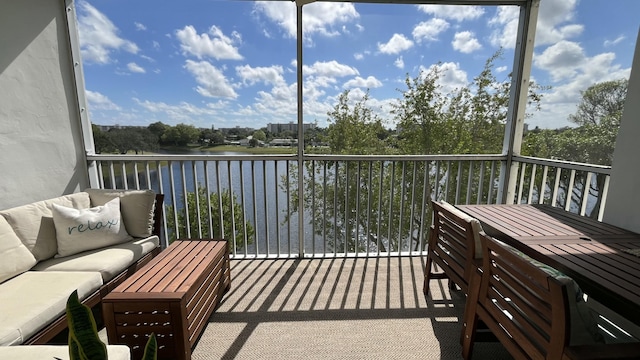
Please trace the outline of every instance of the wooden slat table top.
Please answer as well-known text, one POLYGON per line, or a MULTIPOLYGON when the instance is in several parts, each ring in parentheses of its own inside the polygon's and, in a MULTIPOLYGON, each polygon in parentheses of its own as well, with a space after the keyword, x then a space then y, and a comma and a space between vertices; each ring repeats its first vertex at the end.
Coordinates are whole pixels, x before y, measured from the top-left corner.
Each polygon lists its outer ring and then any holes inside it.
POLYGON ((106 296, 104 300, 130 299, 134 297, 161 299, 178 299, 191 290, 193 284, 211 263, 210 258, 223 254, 228 243, 224 241, 198 240, 183 240, 174 242, 157 256, 148 264, 117 287, 106 296))
POLYGON ((455 205, 457 207, 480 221, 486 233, 515 247, 532 257, 558 269, 575 279, 586 294, 640 326, 640 257, 624 252, 625 249, 640 249, 640 235, 617 227, 571 213, 559 208, 542 205, 455 205))

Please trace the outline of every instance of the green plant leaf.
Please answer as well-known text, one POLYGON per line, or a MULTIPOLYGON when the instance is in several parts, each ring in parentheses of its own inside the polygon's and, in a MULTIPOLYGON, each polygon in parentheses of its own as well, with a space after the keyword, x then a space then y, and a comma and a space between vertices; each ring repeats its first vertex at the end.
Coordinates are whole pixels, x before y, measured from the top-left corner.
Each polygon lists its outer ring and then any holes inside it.
POLYGON ((77 289, 69 297, 67 303, 66 312, 69 330, 69 346, 70 356, 72 360, 78 359, 81 360, 107 360, 107 355, 106 345, 100 340, 97 329, 96 323, 90 308, 80 302, 78 298, 77 289))
POLYGON ((155 335, 155 333, 152 333, 148 340, 146 345, 145 348, 142 360, 156 360, 157 358, 157 343, 155 335))

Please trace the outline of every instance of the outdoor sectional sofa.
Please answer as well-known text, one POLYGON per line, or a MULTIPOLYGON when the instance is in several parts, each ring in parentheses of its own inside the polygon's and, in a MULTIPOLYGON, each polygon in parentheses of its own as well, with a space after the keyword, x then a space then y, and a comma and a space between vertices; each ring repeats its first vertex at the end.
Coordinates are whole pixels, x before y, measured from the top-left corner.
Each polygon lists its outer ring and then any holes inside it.
POLYGON ((66 300, 73 291, 77 289, 80 300, 89 307, 97 306, 106 294, 160 252, 159 237, 162 216, 163 196, 150 190, 115 190, 87 189, 80 192, 0 211, 0 355, 4 346, 39 344, 46 344, 68 327, 65 314, 66 300))

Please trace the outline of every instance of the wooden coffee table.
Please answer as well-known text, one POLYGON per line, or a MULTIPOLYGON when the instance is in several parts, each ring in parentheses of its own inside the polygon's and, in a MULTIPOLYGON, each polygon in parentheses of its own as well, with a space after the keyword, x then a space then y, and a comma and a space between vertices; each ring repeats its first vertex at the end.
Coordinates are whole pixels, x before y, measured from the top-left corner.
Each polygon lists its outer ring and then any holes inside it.
POLYGON ((104 321, 110 343, 128 345, 131 349, 133 359, 141 358, 148 338, 154 332, 158 342, 158 359, 190 359, 192 347, 206 324, 209 317, 230 287, 230 274, 229 257, 227 240, 202 240, 179 240, 174 242, 151 261, 103 298, 102 303, 104 321))

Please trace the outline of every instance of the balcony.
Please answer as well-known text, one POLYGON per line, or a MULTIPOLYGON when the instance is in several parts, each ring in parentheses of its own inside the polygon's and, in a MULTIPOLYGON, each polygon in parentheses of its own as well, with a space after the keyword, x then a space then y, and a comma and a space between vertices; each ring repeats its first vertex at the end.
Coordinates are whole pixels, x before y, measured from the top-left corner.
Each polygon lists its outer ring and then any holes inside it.
MULTIPOLYGON (((638 112, 638 72, 632 72, 623 130, 618 140, 614 168, 519 156, 515 146, 506 146, 501 155, 329 156, 312 155, 278 156, 94 155, 83 87, 73 23, 72 3, 31 0, 4 4, 12 20, 0 23, 9 45, 0 57, 0 86, 12 90, 0 97, 0 143, 2 168, 0 209, 74 192, 89 186, 126 189, 149 188, 165 194, 164 246, 174 238, 233 238, 232 287, 194 350, 194 359, 235 358, 320 358, 424 358, 459 359, 459 321, 464 302, 459 293, 450 293, 444 281, 432 281, 430 295, 426 300, 421 291, 426 239, 431 217, 426 199, 442 199, 459 205, 506 202, 551 204, 584 215, 638 230, 636 205, 640 200, 636 192, 639 165, 635 143, 640 133, 635 116, 638 112), (200 197, 199 188, 218 197, 200 197)), ((477 357, 508 358, 500 344, 476 345, 477 357)), ((515 109, 510 116, 504 143, 515 142, 522 127, 515 109)), ((527 6, 531 1, 503 1, 527 6)), ((522 76, 524 59, 517 67, 522 76)), ((637 55, 634 70, 639 68, 637 55)))
MULTIPOLYGON (((221 237, 235 240, 232 256, 232 288, 213 315, 193 351, 193 359, 242 358, 298 358, 303 355, 312 358, 408 358, 458 359, 461 353, 459 338, 465 298, 460 292, 449 290, 447 280, 432 281, 428 298, 422 292, 427 237, 432 214, 424 199, 432 198, 467 204, 500 203, 500 163, 505 158, 497 155, 458 155, 391 157, 361 156, 307 156, 303 163, 303 184, 315 184, 309 189, 297 189, 297 159, 292 156, 244 156, 168 155, 124 156, 96 155, 88 157, 89 166, 99 169, 100 186, 122 188, 151 188, 166 195, 164 239, 221 237), (292 209, 296 206, 295 195, 301 190, 305 215, 300 219, 292 209), (337 186, 336 173, 353 180, 355 186, 337 186), (375 192, 390 194, 391 202, 380 204, 375 192), (327 198, 328 188, 337 197, 334 189, 343 189, 339 200, 327 198), (193 202, 193 195, 229 193, 231 195, 197 198, 193 202), (240 210, 241 216, 224 212, 224 208, 240 210), (223 225, 220 230, 210 225, 218 220, 223 225), (320 217, 321 221, 311 221, 309 214, 320 217), (340 211, 346 201, 352 209, 340 211), (254 229, 250 236, 247 227, 254 229)), ((518 161, 517 202, 553 204, 580 214, 601 218, 606 202, 610 173, 610 167, 522 157, 518 161), (597 183, 605 186, 594 193, 597 183)), ((473 352, 476 358, 511 359, 500 342, 478 343, 473 352)))

